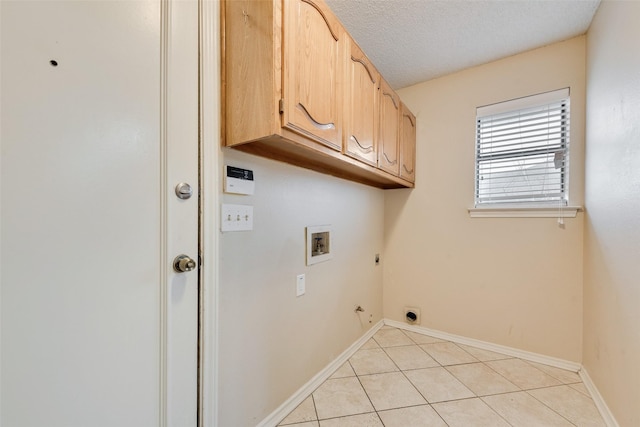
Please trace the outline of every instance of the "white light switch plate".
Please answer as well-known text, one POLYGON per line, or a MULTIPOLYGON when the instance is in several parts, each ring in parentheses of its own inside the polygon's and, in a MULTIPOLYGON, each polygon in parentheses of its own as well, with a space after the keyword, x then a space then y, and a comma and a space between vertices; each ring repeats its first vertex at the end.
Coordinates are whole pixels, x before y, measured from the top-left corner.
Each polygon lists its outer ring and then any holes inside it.
POLYGON ((243 205, 223 204, 221 208, 221 231, 246 231, 253 230, 253 206, 243 205))
POLYGON ((306 293, 304 292, 306 291, 305 286, 305 276, 306 275, 302 274, 296 277, 296 295, 297 297, 301 296, 306 293))

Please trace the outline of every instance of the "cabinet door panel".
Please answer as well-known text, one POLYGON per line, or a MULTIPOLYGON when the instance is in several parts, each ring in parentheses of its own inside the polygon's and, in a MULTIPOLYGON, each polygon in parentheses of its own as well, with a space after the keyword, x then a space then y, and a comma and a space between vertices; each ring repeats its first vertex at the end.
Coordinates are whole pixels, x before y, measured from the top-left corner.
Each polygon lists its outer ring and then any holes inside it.
POLYGON ((292 0, 286 2, 284 60, 284 126, 316 140, 337 150, 341 150, 342 124, 342 105, 341 80, 343 72, 343 29, 327 7, 309 0, 292 0))
POLYGON ((398 97, 389 86, 385 80, 381 80, 380 87, 380 122, 379 145, 378 167, 394 175, 398 176, 400 172, 399 151, 399 138, 400 102, 398 97))
POLYGON ((281 42, 279 35, 281 31, 280 25, 275 23, 273 17, 277 12, 277 2, 242 0, 223 1, 224 39, 223 59, 224 85, 224 145, 232 146, 263 137, 280 131, 281 119, 278 109, 278 103, 281 98, 281 59, 274 56, 274 45, 281 42))
POLYGON ((348 88, 345 109, 347 116, 345 139, 345 153, 374 166, 377 164, 377 140, 379 75, 366 56, 354 42, 350 40, 349 47, 349 55, 347 61, 347 79, 346 83, 348 88))
POLYGON ((401 108, 401 158, 400 177, 414 183, 415 180, 415 157, 416 135, 416 120, 414 115, 402 103, 401 108))

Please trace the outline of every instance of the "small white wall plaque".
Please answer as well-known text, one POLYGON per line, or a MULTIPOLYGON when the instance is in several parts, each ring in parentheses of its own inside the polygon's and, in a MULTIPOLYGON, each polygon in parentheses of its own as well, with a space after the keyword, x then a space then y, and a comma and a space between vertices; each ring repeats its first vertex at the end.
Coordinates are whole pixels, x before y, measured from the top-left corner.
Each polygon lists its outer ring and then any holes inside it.
POLYGON ((228 165, 225 167, 224 182, 224 192, 226 193, 248 195, 253 195, 255 190, 254 175, 252 170, 244 169, 228 165))

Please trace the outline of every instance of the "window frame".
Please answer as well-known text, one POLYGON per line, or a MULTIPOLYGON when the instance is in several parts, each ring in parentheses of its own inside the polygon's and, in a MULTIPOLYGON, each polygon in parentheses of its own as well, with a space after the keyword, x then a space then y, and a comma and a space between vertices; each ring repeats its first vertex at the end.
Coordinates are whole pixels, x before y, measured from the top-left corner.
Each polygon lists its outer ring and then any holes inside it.
MULTIPOLYGON (((544 210, 568 207, 569 197, 570 123, 571 121, 570 88, 560 89, 483 106, 476 108, 474 152, 474 210, 496 211, 507 209, 514 211, 520 216, 523 210, 544 210), (534 191, 536 187, 532 187, 530 192, 518 197, 517 191, 500 196, 498 191, 485 193, 483 198, 481 180, 483 163, 491 167, 502 161, 506 172, 505 178, 518 178, 517 172, 506 164, 510 161, 516 163, 546 158, 546 162, 550 162, 549 155, 554 155, 554 164, 558 159, 561 163, 560 170, 547 176, 548 165, 545 169, 545 180, 549 177, 556 180, 555 193, 547 194, 541 183, 540 191, 534 191), (546 124, 556 137, 531 141, 532 135, 542 131, 544 136, 544 128, 535 128, 536 124, 530 125, 523 116, 533 113, 534 121, 539 119, 543 116, 535 109, 555 107, 553 126, 546 124), (497 136, 495 142, 493 136, 483 138, 480 132, 488 127, 490 131, 494 126, 498 132, 503 132, 503 136, 497 136), (508 130, 508 135, 499 126, 517 125, 508 130), (506 120, 506 125, 494 125, 493 121, 499 122, 506 120), (508 136, 516 134, 522 129, 524 136, 508 136)), ((501 172, 494 172, 493 180, 504 178, 495 176, 501 172)), ((524 175, 525 179, 537 175, 524 175)))

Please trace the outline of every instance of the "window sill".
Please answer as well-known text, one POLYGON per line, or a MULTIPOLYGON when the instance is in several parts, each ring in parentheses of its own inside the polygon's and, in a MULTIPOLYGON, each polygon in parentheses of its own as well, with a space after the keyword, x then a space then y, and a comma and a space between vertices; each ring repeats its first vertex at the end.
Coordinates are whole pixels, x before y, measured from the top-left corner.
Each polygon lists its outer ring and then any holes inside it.
POLYGON ((568 206, 560 208, 556 207, 523 207, 519 208, 509 207, 492 207, 472 208, 468 209, 470 217, 475 218, 575 218, 578 212, 583 212, 583 207, 579 206, 568 206))

